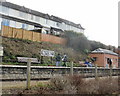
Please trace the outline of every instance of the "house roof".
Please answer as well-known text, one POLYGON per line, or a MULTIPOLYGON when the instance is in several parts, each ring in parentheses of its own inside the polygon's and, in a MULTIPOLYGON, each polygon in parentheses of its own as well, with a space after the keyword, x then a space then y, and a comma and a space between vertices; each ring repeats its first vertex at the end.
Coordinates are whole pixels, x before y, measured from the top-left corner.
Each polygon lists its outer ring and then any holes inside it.
POLYGON ((26 7, 15 4, 8 2, 2 2, 2 5, 6 7, 12 8, 23 12, 33 14, 37 16, 43 17, 44 18, 49 19, 49 15, 47 14, 42 13, 31 9, 27 8, 26 7))
POLYGON ((109 54, 118 56, 118 54, 112 51, 105 49, 99 48, 95 50, 90 53, 98 53, 109 54))

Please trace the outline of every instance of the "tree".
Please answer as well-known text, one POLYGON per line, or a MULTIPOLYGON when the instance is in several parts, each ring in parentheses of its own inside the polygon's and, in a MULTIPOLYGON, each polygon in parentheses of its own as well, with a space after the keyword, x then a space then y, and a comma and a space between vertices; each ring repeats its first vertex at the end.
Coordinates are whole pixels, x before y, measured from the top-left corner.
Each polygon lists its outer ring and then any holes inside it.
POLYGON ((66 31, 65 34, 66 39, 67 37, 67 46, 71 47, 77 51, 83 52, 84 54, 85 50, 85 49, 90 50, 91 49, 89 41, 86 36, 82 33, 78 33, 70 31, 66 31))

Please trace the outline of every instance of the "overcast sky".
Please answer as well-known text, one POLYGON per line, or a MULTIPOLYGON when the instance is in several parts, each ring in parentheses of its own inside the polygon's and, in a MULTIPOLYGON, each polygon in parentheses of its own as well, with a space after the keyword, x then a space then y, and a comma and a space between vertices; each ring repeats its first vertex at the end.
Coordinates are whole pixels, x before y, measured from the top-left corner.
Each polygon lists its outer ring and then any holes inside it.
POLYGON ((80 23, 85 29, 85 35, 89 38, 87 39, 98 41, 107 45, 112 45, 117 47, 118 45, 118 1, 120 1, 120 0, 6 0, 9 2, 24 6, 31 9, 44 13, 51 14, 49 15, 54 15, 62 18, 65 19, 69 20, 75 23, 80 23))

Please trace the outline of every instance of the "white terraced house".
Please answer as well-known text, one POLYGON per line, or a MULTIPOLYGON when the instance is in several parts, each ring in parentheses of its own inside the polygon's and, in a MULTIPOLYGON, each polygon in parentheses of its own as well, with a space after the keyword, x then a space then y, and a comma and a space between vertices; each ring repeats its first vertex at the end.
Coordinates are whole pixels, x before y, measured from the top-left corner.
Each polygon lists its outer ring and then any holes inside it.
POLYGON ((84 28, 79 24, 76 24, 70 21, 63 19, 62 18, 51 15, 50 17, 50 15, 39 12, 25 7, 24 6, 20 6, 9 2, 4 1, 6 0, 1 0, 0 3, 0 25, 1 25, 17 28, 21 28, 27 30, 36 30, 40 29, 41 31, 41 33, 47 34, 51 34, 58 35, 62 32, 66 30, 70 30, 75 32, 82 33, 84 32, 84 28))

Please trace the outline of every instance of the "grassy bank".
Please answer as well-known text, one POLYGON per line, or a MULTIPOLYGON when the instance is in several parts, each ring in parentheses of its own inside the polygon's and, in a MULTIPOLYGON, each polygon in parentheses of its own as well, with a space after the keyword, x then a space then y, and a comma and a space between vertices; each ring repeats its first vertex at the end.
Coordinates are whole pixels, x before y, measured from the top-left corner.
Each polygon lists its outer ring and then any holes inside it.
MULTIPOLYGON (((18 64, 22 65, 20 64, 25 65, 21 63, 18 63, 17 61, 17 57, 29 57, 36 58, 40 59, 41 58, 40 54, 40 50, 43 49, 55 51, 55 55, 56 54, 60 53, 63 57, 64 52, 65 53, 66 53, 68 57, 68 61, 74 61, 78 62, 78 60, 82 59, 86 56, 85 55, 80 53, 73 49, 64 45, 54 44, 46 42, 34 42, 29 40, 25 40, 12 38, 7 38, 3 37, 3 42, 4 52, 3 61, 4 63, 2 64, 11 64, 20 65, 18 64)), ((44 62, 43 65, 55 65, 55 58, 56 57, 52 58, 52 62, 50 57, 43 57, 44 62)), ((41 65, 39 64, 33 64, 36 65, 41 65)), ((69 66, 69 63, 68 64, 69 66)))

